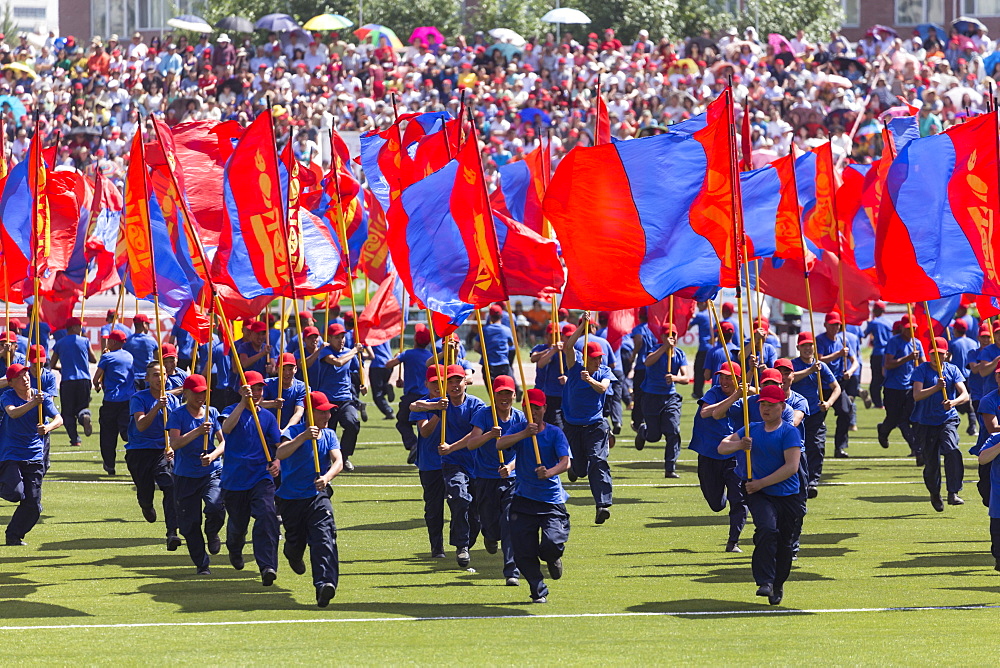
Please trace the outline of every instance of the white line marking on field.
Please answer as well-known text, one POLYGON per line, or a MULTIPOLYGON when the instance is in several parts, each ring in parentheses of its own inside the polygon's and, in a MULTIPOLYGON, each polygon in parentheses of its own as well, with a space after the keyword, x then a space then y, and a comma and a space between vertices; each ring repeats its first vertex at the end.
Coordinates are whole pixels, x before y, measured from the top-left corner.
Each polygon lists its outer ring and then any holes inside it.
POLYGON ((761 609, 718 611, 678 611, 546 614, 416 617, 299 619, 283 620, 202 621, 188 622, 155 622, 143 623, 0 626, 0 631, 143 628, 178 627, 234 626, 288 624, 374 623, 395 622, 469 621, 504 620, 530 620, 586 618, 657 617, 706 617, 732 615, 751 616, 825 614, 945 611, 971 611, 1000 609, 1000 605, 983 604, 955 606, 912 606, 869 608, 785 609, 761 609))

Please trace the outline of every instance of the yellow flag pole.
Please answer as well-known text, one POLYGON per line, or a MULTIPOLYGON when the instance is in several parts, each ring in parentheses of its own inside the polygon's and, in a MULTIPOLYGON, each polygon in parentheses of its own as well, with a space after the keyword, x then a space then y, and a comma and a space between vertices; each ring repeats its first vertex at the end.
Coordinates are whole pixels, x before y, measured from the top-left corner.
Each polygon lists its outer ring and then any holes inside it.
POLYGON ((944 376, 944 370, 942 358, 936 348, 934 339, 935 337, 933 324, 933 320, 930 313, 928 302, 924 300, 923 304, 927 321, 930 341, 929 342, 933 352, 935 360, 935 364, 939 377, 943 384, 941 390, 944 401, 948 401, 947 388, 947 383, 944 376))
MULTIPOLYGON (((450 406, 450 399, 447 395, 446 390, 446 379, 442 379, 440 373, 437 373, 439 390, 441 395, 448 403, 442 412, 441 417, 440 444, 444 445, 446 441, 446 433, 448 406, 450 406)), ((432 313, 430 309, 425 306, 425 311, 428 323, 431 345, 435 368, 439 369, 441 365, 439 356, 437 350, 432 313)), ((401 348, 402 346, 402 334, 401 336, 401 348)))
MULTIPOLYGON (((514 316, 509 299, 506 303, 508 314, 512 325, 511 329, 515 351, 515 355, 518 366, 522 389, 523 409, 525 413, 525 417, 530 421, 531 417, 530 406, 528 398, 526 378, 517 334, 517 329, 514 325, 514 316)), ((532 435, 532 440, 536 462, 537 466, 542 464, 536 435, 532 435)), ((503 456, 498 448, 498 454, 503 462, 503 456)))
MULTIPOLYGON (((360 344, 358 322, 361 315, 357 312, 354 277, 350 265, 350 253, 348 245, 347 224, 341 196, 339 181, 339 172, 340 166, 338 157, 335 153, 333 160, 334 166, 334 181, 337 200, 336 210, 337 214, 343 254, 347 272, 351 308, 354 315, 354 333, 355 345, 360 344)), ((360 386, 363 390, 366 386, 364 365, 359 361, 359 368, 360 386)), ((326 302, 329 303, 329 297, 326 302)))
MULTIPOLYGON (((205 406, 206 410, 205 421, 208 422, 211 398, 213 358, 215 321, 214 305, 209 311, 209 339, 206 345, 207 351, 205 371, 206 385, 207 384, 205 406)), ((203 451, 208 451, 210 443, 209 437, 206 433, 204 440, 203 451)), ((196 355, 197 353, 198 345, 194 349, 196 355)))

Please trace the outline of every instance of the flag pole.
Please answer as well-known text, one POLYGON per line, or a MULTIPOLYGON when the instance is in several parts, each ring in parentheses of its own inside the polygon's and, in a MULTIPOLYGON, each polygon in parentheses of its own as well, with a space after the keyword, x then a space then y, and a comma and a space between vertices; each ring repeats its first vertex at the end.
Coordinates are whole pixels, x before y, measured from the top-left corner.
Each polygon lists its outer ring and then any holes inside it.
MULTIPOLYGON (((355 293, 355 284, 350 261, 350 251, 348 246, 347 223, 342 200, 339 175, 340 166, 338 156, 334 155, 333 161, 334 165, 334 181, 337 204, 336 208, 337 212, 339 230, 342 241, 342 249, 350 291, 350 301, 352 312, 354 316, 354 345, 360 345, 358 321, 361 315, 357 312, 355 293)), ((364 366, 359 358, 359 371, 360 387, 363 391, 366 387, 364 366)), ((327 314, 329 307, 329 294, 327 300, 327 314)), ((332 145, 332 133, 331 135, 331 147, 332 145)))
MULTIPOLYGON (((33 138, 31 159, 35 177, 33 185, 32 212, 33 245, 32 249, 33 281, 33 300, 29 336, 33 331, 36 344, 40 344, 40 281, 38 260, 39 248, 45 258, 49 256, 48 226, 40 220, 40 198, 44 196, 47 179, 44 162, 41 151, 42 136, 37 124, 39 117, 37 109, 34 116, 35 124, 35 134, 33 138), (40 229, 41 222, 45 229, 40 229)), ((41 364, 41 356, 36 354, 35 373, 38 385, 38 392, 42 393, 41 364)), ((44 424, 44 409, 41 403, 37 406, 38 424, 44 424)))
POLYGON ((936 368, 939 378, 943 384, 941 390, 944 401, 948 401, 947 388, 947 383, 944 376, 944 371, 943 362, 940 355, 935 345, 935 334, 933 324, 933 320, 931 316, 928 301, 924 300, 923 304, 929 329, 928 333, 930 341, 929 342, 934 354, 936 368))
POLYGON ((732 360, 728 348, 725 344, 723 333, 721 326, 721 320, 719 317, 713 300, 708 300, 708 302, 712 315, 716 322, 716 327, 719 337, 720 345, 722 345, 725 357, 727 363, 732 364, 732 360))
MULTIPOLYGON (((441 379, 440 366, 441 368, 440 359, 437 350, 433 321, 433 316, 429 307, 425 307, 425 311, 428 323, 428 328, 430 335, 431 346, 435 368, 438 372, 437 375, 437 381, 441 398, 445 399, 450 406, 450 399, 446 393, 446 379, 441 379)), ((448 409, 446 404, 446 408, 441 412, 441 418, 440 445, 444 445, 446 441, 446 435, 447 417, 448 409)), ((444 346, 441 351, 444 352, 444 346)))
MULTIPOLYGON (((205 377, 207 382, 205 406, 206 413, 205 418, 206 423, 209 419, 209 412, 211 397, 213 358, 213 353, 214 345, 213 340, 215 328, 215 320, 214 303, 209 309, 209 337, 207 345, 207 354, 205 370, 205 377)), ((210 440, 207 433, 204 440, 203 451, 207 452, 209 448, 210 440)), ((197 354, 198 346, 194 346, 195 355, 197 354)))
MULTIPOLYGON (((516 359, 518 366, 522 389, 522 403, 526 418, 531 418, 526 379, 517 333, 517 327, 512 325, 511 329, 516 359)), ((532 434, 532 440, 536 462, 537 466, 542 464, 536 435, 532 434)), ((514 316, 511 305, 508 299, 506 305, 510 322, 514 325, 514 316)), ((502 464, 503 456, 498 448, 498 454, 502 464)))
MULTIPOLYGON (((489 365, 488 353, 483 328, 481 313, 479 308, 474 308, 475 315, 480 344, 482 367, 487 393, 490 400, 491 409, 494 425, 499 426, 495 404, 495 399, 492 386, 492 380, 489 365)), ((503 458, 500 454, 500 460, 503 464, 503 458)))
MULTIPOLYGON (((280 297, 280 305, 279 307, 281 311, 279 320, 280 332, 278 357, 279 363, 285 350, 285 324, 287 320, 285 313, 286 309, 286 296, 280 297)), ((282 399, 284 389, 283 386, 283 365, 279 365, 277 376, 278 376, 278 386, 277 399, 282 399)), ((281 428, 282 404, 279 402, 276 413, 279 429, 281 428)), ((303 366, 303 378, 307 372, 305 359, 301 359, 303 366)), ((296 312, 296 319, 299 317, 296 312)), ((267 345, 270 345, 269 339, 267 345)))
MULTIPOLYGON (((819 356, 815 341, 815 328, 813 304, 812 300, 810 275, 806 255, 806 238, 802 227, 801 212, 798 199, 796 165, 795 146, 793 142, 790 148, 792 156, 791 167, 793 177, 795 202, 795 209, 799 232, 802 255, 803 272, 810 329, 813 336, 814 354, 815 361, 819 361, 819 356)), ((825 401, 822 383, 822 373, 817 371, 816 376, 818 398, 821 403, 825 401)))
MULTIPOLYGON (((843 347, 843 351, 847 352, 846 323, 846 302, 844 294, 843 255, 843 236, 841 230, 839 215, 837 214, 836 195, 836 176, 835 171, 830 175, 831 181, 830 185, 831 191, 832 214, 834 219, 834 226, 837 236, 838 281, 838 299, 841 317, 841 324, 840 329, 843 347)), ((827 149, 830 153, 830 163, 833 164, 832 145, 828 140, 827 149)), ((844 354, 844 371, 847 372, 847 356, 844 354)))
MULTIPOLYGON (((9 332, 10 327, 9 288, 8 274, 6 258, 3 258, 3 270, 4 292, 5 314, 5 332, 9 332)), ((6 353, 6 363, 9 367, 11 363, 11 355, 10 348, 8 345, 6 353)))

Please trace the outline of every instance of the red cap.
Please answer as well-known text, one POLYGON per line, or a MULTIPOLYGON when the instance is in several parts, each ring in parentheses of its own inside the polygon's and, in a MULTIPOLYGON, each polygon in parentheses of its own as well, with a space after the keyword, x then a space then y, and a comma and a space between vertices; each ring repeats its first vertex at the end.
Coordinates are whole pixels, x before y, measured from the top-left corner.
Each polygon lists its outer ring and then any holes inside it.
POLYGON ((957 332, 961 332, 963 333, 967 331, 968 327, 964 320, 959 319, 954 321, 952 325, 953 329, 957 332))
POLYGON ((539 406, 544 406, 546 403, 546 396, 543 390, 536 388, 532 388, 527 391, 528 401, 530 405, 539 406))
POLYGON ((493 379, 493 392, 506 391, 514 392, 516 388, 514 380, 512 377, 505 375, 500 375, 493 379))
POLYGON ((9 320, 9 330, 20 330, 22 327, 22 325, 18 318, 14 318, 9 320))
POLYGON ((452 364, 447 367, 446 372, 448 379, 455 377, 465 378, 466 374, 463 366, 456 364, 452 364))
POLYGON ((1000 330, 1000 320, 993 320, 991 325, 994 331, 1000 330))
POLYGON ((734 312, 735 310, 735 305, 731 302, 724 302, 721 307, 722 310, 729 310, 730 312, 734 312))
POLYGON ((29 362, 45 361, 46 357, 46 352, 43 346, 37 344, 29 346, 27 358, 29 362))
POLYGON ((1 340, 9 342, 17 342, 19 336, 15 332, 11 331, 7 331, 9 332, 4 333, 1 340))
POLYGON ((414 342, 416 345, 423 346, 429 344, 431 339, 429 330, 424 329, 415 331, 414 336, 414 342))
POLYGON ((907 325, 911 324, 911 319, 909 315, 910 314, 905 314, 903 315, 902 315, 899 321, 902 325, 907 325))
POLYGON ((776 360, 774 364, 774 368, 777 369, 786 368, 790 370, 794 370, 794 367, 790 359, 786 358, 781 358, 776 360))
POLYGON ((767 385, 769 386, 762 387, 758 395, 759 402, 776 403, 783 403, 786 399, 784 391, 780 387, 773 385, 767 385))
POLYGON ((551 334, 557 331, 557 323, 552 323, 550 322, 546 327, 546 333, 551 334))
POLYGON ((735 332, 735 328, 733 324, 727 321, 723 321, 720 325, 720 329, 721 329, 723 333, 727 333, 732 334, 735 332))
POLYGON ((299 319, 310 319, 312 318, 312 314, 310 312, 306 311, 302 311, 298 312, 298 314, 299 319))
POLYGON ((184 381, 182 385, 183 389, 195 392, 203 392, 207 390, 208 386, 205 377, 199 374, 190 374, 184 381))
POLYGON ((74 316, 66 320, 65 324, 65 328, 69 329, 68 328, 76 326, 82 326, 82 322, 80 318, 74 316))
POLYGON ((336 336, 341 335, 346 333, 344 326, 338 323, 334 323, 329 326, 327 332, 328 336, 336 336))
POLYGON ((108 309, 106 316, 110 317, 114 317, 116 314, 116 310, 114 309, 108 309))
POLYGON ((562 336, 570 336, 576 331, 576 327, 570 324, 567 324, 562 327, 561 332, 562 336))
POLYGON ((762 387, 765 382, 773 382, 782 383, 782 376, 780 370, 773 368, 766 368, 760 374, 760 383, 762 387))
POLYGON ((258 320, 253 320, 247 325, 246 329, 250 332, 265 332, 267 329, 267 325, 265 322, 258 320))
POLYGON ((940 353, 947 353, 949 349, 948 341, 942 337, 934 337, 934 346, 933 351, 940 353))
POLYGON ((825 320, 825 324, 842 324, 842 320, 840 314, 835 311, 827 313, 825 320))
POLYGON ((983 322, 979 329, 979 336, 987 336, 987 337, 991 336, 991 330, 990 326, 987 322, 983 322))
POLYGON ((110 332, 106 338, 110 341, 115 341, 123 343, 128 339, 123 331, 115 329, 110 332))
POLYGON ((762 329, 766 332, 769 331, 769 322, 765 320, 757 318, 754 322, 754 328, 758 329, 762 329))
POLYGON ((815 343, 814 337, 812 332, 800 332, 797 338, 797 346, 802 345, 806 343, 815 343))
POLYGON ((886 307, 886 302, 885 302, 881 300, 877 300, 879 301, 875 301, 873 305, 880 308, 884 310, 886 307))
POLYGON ((492 315, 500 315, 503 311, 502 307, 498 304, 492 304, 489 308, 489 313, 492 315))
POLYGON ((318 391, 313 391, 309 393, 313 410, 328 411, 337 408, 337 405, 332 403, 327 397, 325 393, 318 391))
POLYGON ((558 311, 558 316, 561 318, 568 318, 569 314, 569 310, 565 308, 559 308, 558 311))
POLYGON ((446 375, 446 370, 444 365, 432 365, 426 369, 426 381, 433 382, 446 375))
POLYGON ((590 358, 598 358, 603 357, 603 350, 601 346, 598 342, 594 341, 589 341, 586 346, 586 356, 590 358))
POLYGON ((259 372, 250 370, 245 373, 245 384, 251 386, 264 383, 264 378, 259 372))
POLYGON ((161 358, 173 357, 175 358, 178 356, 176 347, 172 344, 166 343, 161 346, 161 358))
POLYGON ((133 318, 133 323, 137 322, 150 323, 150 319, 148 315, 142 313, 138 313, 133 318))
POLYGON ((739 364, 734 362, 725 362, 715 374, 716 375, 720 375, 741 376, 741 368, 739 364))
POLYGON ((8 367, 5 375, 7 380, 10 381, 22 373, 29 371, 27 366, 15 363, 8 367))
POLYGON ((291 353, 286 352, 281 355, 280 366, 293 365, 297 365, 297 361, 294 355, 291 353))
POLYGON ((308 326, 303 329, 303 337, 307 337, 315 335, 316 336, 320 335, 320 332, 318 328, 314 326, 308 326))

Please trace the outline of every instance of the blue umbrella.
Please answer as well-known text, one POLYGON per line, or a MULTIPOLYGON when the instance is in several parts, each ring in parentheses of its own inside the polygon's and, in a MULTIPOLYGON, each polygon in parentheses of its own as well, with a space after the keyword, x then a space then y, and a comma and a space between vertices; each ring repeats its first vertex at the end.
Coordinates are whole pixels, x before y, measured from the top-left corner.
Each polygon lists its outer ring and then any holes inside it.
POLYGON ((533 107, 529 107, 518 112, 518 115, 521 120, 528 122, 533 125, 539 123, 544 126, 549 126, 552 122, 551 117, 541 109, 533 107))
POLYGON ((933 23, 924 23, 916 26, 916 30, 919 34, 922 41, 926 42, 930 33, 930 29, 933 28, 936 32, 937 39, 943 43, 947 37, 947 31, 940 25, 933 23))
POLYGON ((952 25, 959 33, 971 36, 977 31, 984 31, 988 29, 982 22, 977 19, 965 16, 961 16, 953 21, 952 25))
POLYGON ((274 13, 276 14, 269 14, 259 19, 255 24, 255 29, 277 32, 283 32, 295 30, 301 27, 292 17, 286 14, 274 13))
POLYGON ((1000 64, 1000 51, 994 51, 986 56, 984 59, 984 71, 987 76, 993 76, 994 69, 999 62, 1000 64))
POLYGON ((0 95, 0 112, 5 114, 8 110, 12 111, 15 122, 17 126, 21 126, 21 118, 26 116, 27 112, 22 102, 17 97, 10 95, 0 95))

